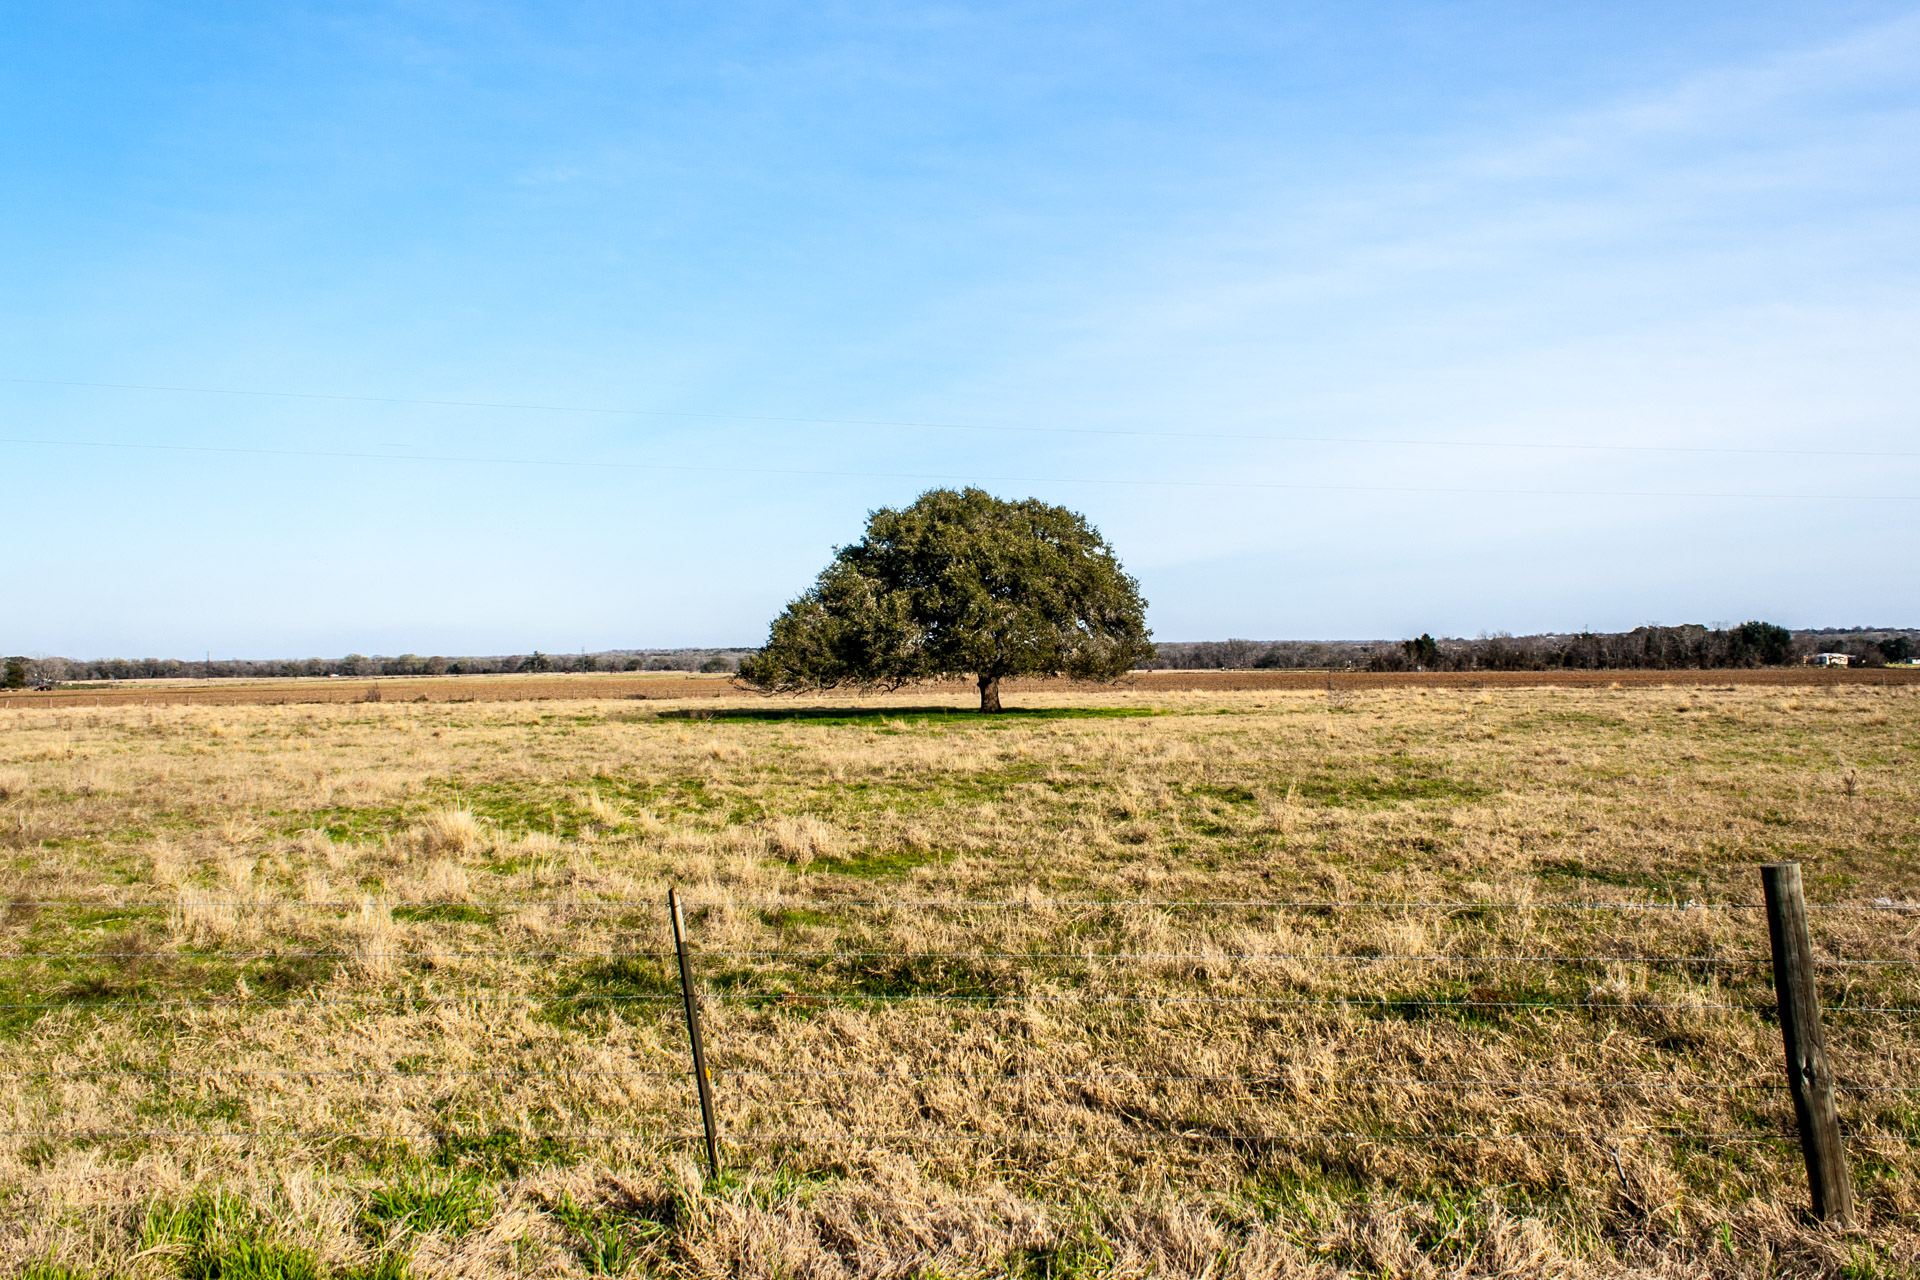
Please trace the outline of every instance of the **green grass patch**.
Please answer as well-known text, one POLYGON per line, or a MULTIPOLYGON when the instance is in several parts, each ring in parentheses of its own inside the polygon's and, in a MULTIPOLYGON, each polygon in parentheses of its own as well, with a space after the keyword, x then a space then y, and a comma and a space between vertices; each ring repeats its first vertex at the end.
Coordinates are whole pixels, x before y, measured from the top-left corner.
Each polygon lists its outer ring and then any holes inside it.
POLYGON ((1370 1019, 1408 1022, 1438 1020, 1490 1028, 1511 1025, 1516 1019, 1570 1013, 1585 1017, 1597 1017, 1615 1013, 1632 1016, 1636 1011, 1634 1004, 1592 1005, 1584 987, 1569 989, 1544 981, 1513 984, 1477 984, 1463 980, 1418 989, 1352 1000, 1351 1007, 1357 1016, 1370 1019))
POLYGON ((536 831, 567 838, 577 837, 588 825, 603 825, 572 793, 558 789, 541 789, 506 783, 489 783, 445 789, 445 798, 466 807, 470 812, 510 833, 521 834, 536 831))
POLYGON ((1117 1256, 1111 1244, 1097 1231, 1088 1227, 1046 1245, 1016 1248, 1006 1259, 1006 1274, 1009 1280, 1091 1280, 1112 1275, 1117 1256))
POLYGON ((48 1261, 36 1261, 27 1264, 24 1268, 14 1273, 16 1280, 92 1280, 93 1272, 74 1268, 62 1263, 48 1261))
POLYGON ((1375 807, 1406 802, 1450 802, 1477 801, 1492 794, 1492 788, 1449 772, 1443 763, 1399 759, 1336 774, 1323 772, 1301 777, 1295 785, 1298 798, 1329 807, 1354 808, 1375 807))
POLYGON ((1239 1188, 1239 1198, 1260 1219, 1270 1223, 1291 1220, 1303 1220, 1313 1226, 1319 1225, 1319 1211, 1322 1207, 1363 1200, 1370 1189, 1368 1183, 1343 1164, 1322 1164, 1303 1152, 1296 1167, 1270 1168, 1251 1177, 1239 1188))
POLYGON ((0 978, 0 1007, 0 1025, 0 1035, 35 1022, 53 1006, 106 1006, 236 992, 242 980, 252 992, 277 996, 325 985, 340 963, 339 957, 302 955, 235 960, 213 952, 179 954, 155 951, 138 934, 87 940, 114 953, 100 958, 52 959, 20 964, 0 978))
POLYGON ((570 1150, 566 1140, 548 1137, 525 1138, 515 1133, 492 1132, 468 1134, 442 1134, 435 1160, 442 1167, 478 1175, 497 1177, 517 1177, 532 1168, 561 1161, 570 1150))
POLYGON ((594 776, 591 783, 607 796, 641 805, 661 815, 670 816, 681 814, 693 815, 710 813, 728 803, 722 798, 714 795, 708 790, 705 779, 693 777, 683 778, 668 782, 647 782, 601 773, 594 776))
POLYGON ((453 1239, 464 1235, 482 1223, 495 1204, 492 1192, 475 1178, 455 1171, 433 1170, 416 1164, 395 1181, 370 1192, 362 1214, 363 1226, 371 1233, 387 1236, 399 1231, 425 1234, 440 1232, 453 1239))
POLYGON ((1690 882, 1685 884, 1665 877, 1622 871, 1568 859, 1561 859, 1537 864, 1536 875, 1542 879, 1574 880, 1628 890, 1647 900, 1682 901, 1697 894, 1700 886, 1690 882))
POLYGON ((998 972, 983 964, 969 960, 932 956, 897 956, 875 955, 852 958, 845 966, 847 989, 856 994, 874 996, 947 996, 992 997, 1013 994, 1018 979, 1010 972, 998 972))
POLYGON ((397 907, 392 910, 392 916, 397 920, 416 922, 493 924, 497 916, 478 907, 466 904, 432 904, 434 905, 397 907))
POLYGON ((813 927, 824 927, 834 923, 834 917, 825 912, 804 908, 787 907, 774 909, 762 910, 760 914, 763 923, 769 927, 784 930, 802 930, 813 927))
POLYGON ((673 1202, 666 1200, 664 1212, 658 1206, 628 1205, 624 1211, 610 1206, 592 1209, 582 1206, 568 1193, 548 1205, 547 1213, 570 1230, 571 1249, 582 1268, 590 1275, 621 1275, 631 1269, 637 1260, 635 1243, 654 1241, 669 1234, 677 1214, 673 1202))
POLYGON ((1199 784, 1192 787, 1187 793, 1196 796, 1203 796, 1234 805, 1252 806, 1257 804, 1258 798, 1250 788, 1238 785, 1199 784))
POLYGON ((216 1191, 182 1204, 156 1204, 149 1207, 142 1224, 141 1241, 144 1249, 173 1253, 179 1258, 178 1273, 185 1280, 323 1280, 323 1273, 313 1252, 274 1239, 260 1213, 236 1199, 216 1191))
POLYGON ((947 861, 952 855, 931 850, 903 849, 862 854, 826 863, 815 864, 816 869, 838 875, 866 879, 885 879, 905 876, 917 868, 947 861))
POLYGON ((405 1255, 389 1252, 382 1254, 371 1263, 344 1268, 334 1273, 333 1280, 410 1280, 412 1273, 409 1259, 405 1255))
POLYGON ((849 942, 855 952, 798 959, 773 972, 764 967, 742 965, 705 973, 706 980, 717 990, 733 994, 768 993, 767 1003, 800 1010, 826 1008, 835 1002, 885 998, 922 997, 1000 998, 1015 995, 1020 987, 1019 973, 1011 967, 1000 969, 964 957, 894 954, 860 955, 857 943, 849 942))
POLYGON ((338 842, 367 840, 399 832, 409 823, 408 810, 400 806, 378 806, 374 807, 333 807, 309 812, 301 816, 297 823, 287 829, 286 834, 293 835, 308 829, 321 831, 331 840, 338 842))
POLYGON ((676 963, 667 957, 628 957, 600 959, 565 977, 559 987, 557 1000, 547 1002, 535 1016, 558 1025, 573 1026, 602 1014, 608 1007, 620 1007, 624 1017, 639 1017, 658 1010, 664 1002, 654 997, 678 997, 682 995, 676 963))
POLYGON ((250 987, 271 995, 284 995, 313 989, 329 982, 342 961, 338 957, 294 955, 283 957, 270 957, 250 964, 244 973, 250 987))

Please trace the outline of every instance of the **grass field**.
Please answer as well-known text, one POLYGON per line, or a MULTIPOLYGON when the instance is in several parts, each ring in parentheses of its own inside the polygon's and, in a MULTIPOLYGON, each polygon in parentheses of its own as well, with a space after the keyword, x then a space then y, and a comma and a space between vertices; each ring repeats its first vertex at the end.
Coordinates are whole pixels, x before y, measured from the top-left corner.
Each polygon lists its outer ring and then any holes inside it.
POLYGON ((224 1277, 565 1275, 1082 1276, 1920 1274, 1920 1028, 1920 912, 1817 911, 1813 922, 1863 1221, 1850 1235, 1810 1224, 1767 975, 1756 865, 1799 860, 1816 904, 1920 904, 1920 698, 1909 684, 1227 689, 1024 694, 1026 713, 980 719, 961 690, 797 708, 756 698, 59 707, 0 710, 0 835, 8 880, 0 1006, 0 1264, 15 1274, 224 1277), (689 896, 728 1171, 705 1179, 663 899, 670 884, 689 896))
MULTIPOLYGON (((371 702, 475 702, 545 700, 683 700, 738 697, 747 691, 731 676, 670 672, 352 678, 186 679, 80 682, 48 690, 0 691, 0 710, 126 706, 203 706, 286 705, 371 702)), ((1671 670, 1386 673, 1300 669, 1169 670, 1133 672, 1117 684, 1083 685, 1063 679, 1010 679, 1003 684, 1010 693, 1032 695, 1091 694, 1106 702, 1174 693, 1199 693, 1469 689, 1670 687, 1863 688, 1920 687, 1920 668, 1902 666, 1873 669, 1814 667, 1671 670)), ((973 684, 959 680, 925 687, 920 697, 956 698, 973 684)))

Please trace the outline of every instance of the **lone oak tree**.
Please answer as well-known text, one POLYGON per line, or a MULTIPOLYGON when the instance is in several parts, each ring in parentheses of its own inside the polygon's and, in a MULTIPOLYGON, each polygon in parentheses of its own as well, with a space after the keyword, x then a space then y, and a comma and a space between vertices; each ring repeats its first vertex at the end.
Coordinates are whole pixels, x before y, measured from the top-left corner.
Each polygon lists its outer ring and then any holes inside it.
POLYGON ((1154 654, 1136 581, 1125 573, 1102 536, 1080 514, 1031 499, 1007 503, 979 489, 932 489, 906 508, 873 511, 861 542, 839 549, 814 586, 773 621, 766 646, 741 662, 740 678, 769 693, 852 686, 892 689, 929 677, 964 674, 977 678, 983 712, 1000 712, 1000 682, 1006 677, 1063 674, 1085 679, 1115 679, 1154 654))

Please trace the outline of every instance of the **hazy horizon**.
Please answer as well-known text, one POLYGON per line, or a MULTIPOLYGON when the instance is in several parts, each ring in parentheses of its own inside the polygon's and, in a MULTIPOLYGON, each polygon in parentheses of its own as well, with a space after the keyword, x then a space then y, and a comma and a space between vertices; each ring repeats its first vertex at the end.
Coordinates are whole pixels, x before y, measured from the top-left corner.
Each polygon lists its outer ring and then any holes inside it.
MULTIPOLYGON (((17 655, 35 659, 55 658, 77 662, 128 661, 176 662, 189 665, 206 661, 253 663, 291 662, 312 660, 336 661, 357 655, 372 660, 407 656, 453 660, 531 656, 535 651, 560 660, 580 655, 581 650, 534 648, 493 651, 432 651, 408 647, 390 651, 353 648, 334 653, 243 654, 208 651, 198 655, 150 653, 79 654, 38 651, 17 655)), ((1256 645, 1344 645, 1395 644, 1414 637, 1410 636, 1291 637, 1233 636, 1168 638, 1155 635, 1155 644, 1178 647, 1233 643, 1256 645)), ((619 646, 584 651, 589 656, 754 652, 763 641, 703 645, 619 646)), ((1920 632, 1920 626, 1854 624, 1790 628, 1797 635, 1920 632)), ((1462 641, 1508 636, 1515 639, 1577 635, 1577 631, 1520 633, 1484 629, 1473 633, 1431 632, 1437 640, 1462 641)), ((1641 625, 1669 627, 1694 626, 1722 629, 1739 623, 1719 622, 1650 622, 1641 625)))

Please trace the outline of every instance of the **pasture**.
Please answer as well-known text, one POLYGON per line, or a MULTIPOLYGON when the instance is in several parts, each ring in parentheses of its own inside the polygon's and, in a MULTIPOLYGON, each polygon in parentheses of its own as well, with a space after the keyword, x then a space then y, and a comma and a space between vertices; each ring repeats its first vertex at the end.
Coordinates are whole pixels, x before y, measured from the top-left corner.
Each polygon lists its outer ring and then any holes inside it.
POLYGON ((1905 683, 1533 685, 1415 685, 1015 692, 1016 714, 978 718, 960 689, 796 703, 720 696, 228 705, 32 705, 0 711, 0 831, 8 906, 0 974, 0 1267, 34 1276, 1109 1276, 1914 1274, 1919 1265, 1920 913, 1883 909, 1920 903, 1920 697, 1905 683), (1783 1077, 1756 867, 1778 859, 1803 863, 1813 923, 1862 1225, 1844 1234, 1813 1225, 1783 1077), (727 1167, 707 1178, 664 905, 669 885, 687 896, 727 1167))

